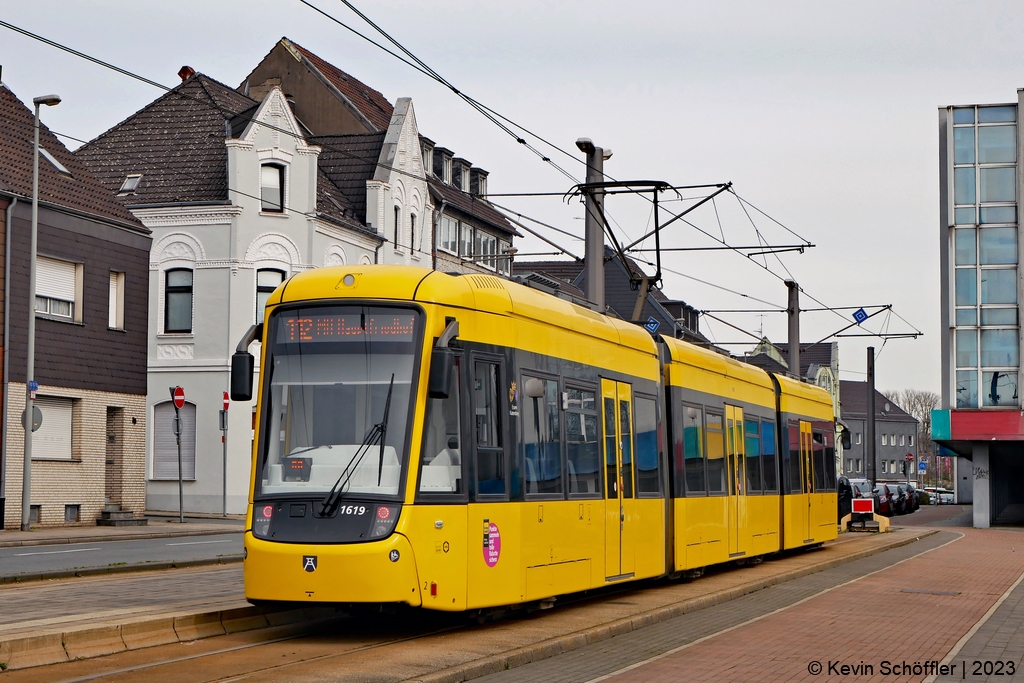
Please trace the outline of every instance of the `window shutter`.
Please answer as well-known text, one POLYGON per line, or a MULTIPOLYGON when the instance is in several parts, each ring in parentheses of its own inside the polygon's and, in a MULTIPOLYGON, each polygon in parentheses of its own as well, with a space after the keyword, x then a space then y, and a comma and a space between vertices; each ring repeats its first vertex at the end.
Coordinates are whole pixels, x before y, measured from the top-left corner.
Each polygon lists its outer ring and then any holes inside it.
POLYGON ((43 257, 38 257, 37 262, 36 285, 36 295, 73 302, 75 301, 76 281, 75 273, 76 267, 74 263, 43 257))
MULTIPOLYGON (((178 476, 177 444, 172 425, 175 411, 172 403, 168 401, 154 406, 154 446, 152 478, 176 480, 178 476)), ((180 413, 182 432, 181 436, 182 446, 182 479, 195 480, 196 416, 196 406, 186 402, 180 413)))
POLYGON ((72 399, 39 396, 34 402, 42 414, 43 418, 42 423, 33 436, 33 458, 62 459, 68 460, 72 459, 72 399))
POLYGON ((115 329, 119 327, 118 320, 118 273, 114 272, 110 272, 109 276, 108 317, 108 328, 115 329))

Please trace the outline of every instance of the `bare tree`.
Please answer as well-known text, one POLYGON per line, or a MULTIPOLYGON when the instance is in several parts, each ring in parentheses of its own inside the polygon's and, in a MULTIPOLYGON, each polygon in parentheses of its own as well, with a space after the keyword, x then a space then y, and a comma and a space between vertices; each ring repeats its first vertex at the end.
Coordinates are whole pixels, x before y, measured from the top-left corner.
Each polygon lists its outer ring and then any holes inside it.
POLYGON ((931 391, 911 389, 900 391, 888 391, 882 392, 887 399, 896 404, 919 421, 918 436, 918 452, 920 459, 929 458, 935 454, 935 448, 931 438, 931 411, 938 408, 941 400, 939 395, 931 391))

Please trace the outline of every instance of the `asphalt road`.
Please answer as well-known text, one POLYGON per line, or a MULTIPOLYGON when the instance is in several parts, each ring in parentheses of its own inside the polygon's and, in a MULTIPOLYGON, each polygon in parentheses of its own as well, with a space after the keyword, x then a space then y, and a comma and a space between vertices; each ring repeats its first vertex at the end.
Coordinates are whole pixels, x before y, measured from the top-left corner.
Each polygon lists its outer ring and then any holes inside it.
POLYGON ((214 559, 219 556, 240 554, 243 549, 243 534, 239 532, 220 535, 191 536, 121 541, 109 541, 90 543, 46 545, 0 548, 0 576, 7 577, 25 574, 138 563, 214 559))

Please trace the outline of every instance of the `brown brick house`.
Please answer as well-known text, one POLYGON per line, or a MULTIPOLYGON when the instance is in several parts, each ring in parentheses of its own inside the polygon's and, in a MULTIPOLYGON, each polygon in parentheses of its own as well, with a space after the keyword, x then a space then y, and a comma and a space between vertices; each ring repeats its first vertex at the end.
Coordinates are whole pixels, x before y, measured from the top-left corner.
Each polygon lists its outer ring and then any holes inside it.
MULTIPOLYGON (((40 185, 37 284, 34 300, 36 320, 35 378, 39 385, 37 403, 44 420, 33 441, 32 511, 34 523, 45 526, 73 523, 94 524, 107 502, 140 516, 144 508, 144 454, 150 234, 44 126, 40 131, 40 185)), ((20 420, 25 402, 32 170, 33 112, 0 83, 0 298, 0 356, 3 373, 0 452, 0 494, 3 528, 15 529, 20 526, 24 433, 20 420)))

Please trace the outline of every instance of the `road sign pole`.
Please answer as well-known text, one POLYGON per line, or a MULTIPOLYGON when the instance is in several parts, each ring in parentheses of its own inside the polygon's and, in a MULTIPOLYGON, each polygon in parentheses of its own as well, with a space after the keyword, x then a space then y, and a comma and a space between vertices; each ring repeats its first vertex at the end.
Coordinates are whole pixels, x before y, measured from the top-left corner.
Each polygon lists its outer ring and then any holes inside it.
POLYGON ((228 420, 229 394, 225 391, 223 394, 223 408, 220 412, 220 425, 222 433, 222 516, 226 518, 227 467, 227 449, 226 440, 228 429, 228 420))
POLYGON ((183 489, 182 466, 181 433, 180 409, 184 404, 184 391, 180 386, 170 387, 170 391, 175 411, 175 418, 174 429, 176 437, 178 468, 179 515, 179 523, 184 524, 183 509, 183 489))

